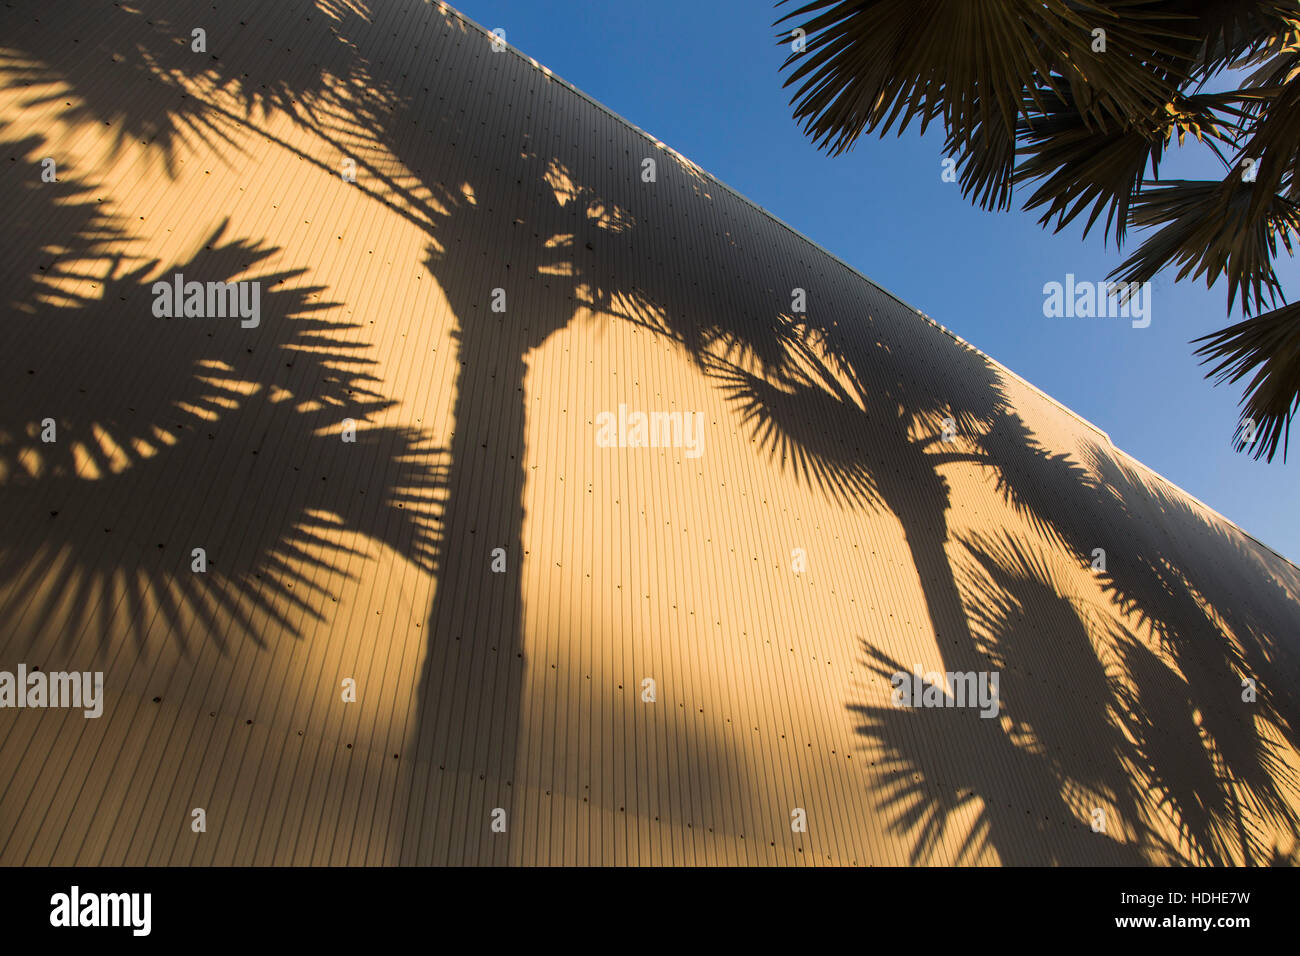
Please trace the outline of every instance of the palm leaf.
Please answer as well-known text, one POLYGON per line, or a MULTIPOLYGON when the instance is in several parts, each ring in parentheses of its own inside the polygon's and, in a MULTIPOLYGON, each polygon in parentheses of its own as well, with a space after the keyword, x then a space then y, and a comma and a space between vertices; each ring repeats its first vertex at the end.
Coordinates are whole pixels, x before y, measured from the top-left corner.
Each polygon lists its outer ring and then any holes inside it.
POLYGON ((1206 276, 1207 287, 1223 274, 1229 281, 1229 310, 1241 292, 1243 309, 1262 308, 1266 302, 1275 305, 1282 291, 1272 261, 1277 255, 1279 241, 1291 255, 1291 233, 1300 232, 1300 205, 1281 195, 1267 193, 1265 202, 1259 203, 1257 184, 1245 183, 1235 170, 1225 181, 1173 181, 1150 188, 1133 203, 1130 224, 1157 229, 1110 277, 1124 276, 1123 282, 1147 282, 1168 265, 1179 265, 1177 279, 1206 276))
POLYGON ((922 131, 936 117, 943 116, 949 130, 969 130, 999 112, 1004 128, 1014 128, 1022 90, 1050 74, 1052 67, 1023 12, 1042 21, 1040 29, 1063 29, 1050 21, 1070 16, 1081 29, 1082 21, 1059 0, 1038 4, 1009 0, 986 4, 951 3, 946 0, 867 0, 813 0, 777 22, 808 16, 802 27, 808 35, 806 52, 792 55, 782 69, 793 67, 784 86, 799 84, 792 102, 797 104, 795 117, 819 146, 837 154, 848 148, 863 132, 888 132, 897 120, 900 134, 914 117, 922 117, 922 131))
POLYGON ((1290 0, 1255 0, 1249 3, 1242 0, 1182 0, 1177 5, 1196 18, 1195 34, 1202 38, 1200 53, 1196 58, 1195 78, 1204 79, 1254 56, 1271 44, 1280 30, 1284 30, 1296 12, 1295 3, 1290 0))
POLYGON ((1195 353, 1204 356, 1203 363, 1218 362, 1206 377, 1216 377, 1218 382, 1237 382, 1253 371, 1243 402, 1245 416, 1235 435, 1237 449, 1271 461, 1281 443, 1283 461, 1286 457, 1290 422, 1300 399, 1300 303, 1294 303, 1194 340, 1206 343, 1195 353))
POLYGON ((1039 91, 1071 87, 1084 110, 1097 122, 1130 122, 1168 101, 1175 80, 1186 79, 1178 47, 1191 39, 1172 27, 1178 18, 1150 8, 1149 0, 1113 0, 1105 4, 1088 0, 984 0, 812 0, 776 22, 805 17, 806 50, 790 55, 781 69, 790 69, 784 86, 796 85, 794 116, 818 146, 839 155, 865 133, 886 133, 897 123, 900 134, 918 116, 924 128, 941 116, 950 135, 964 145, 977 127, 1000 123, 1003 129, 1013 129, 1027 97, 1040 110, 1039 91), (1093 29, 1107 30, 1107 53, 1093 53, 1093 29))
POLYGON ((1167 144, 1177 135, 1180 144, 1188 133, 1215 148, 1215 142, 1231 142, 1236 126, 1220 117, 1220 113, 1243 115, 1238 94, 1199 94, 1188 96, 1176 95, 1161 114, 1144 123, 1102 130, 1092 128, 1086 116, 1070 101, 1058 98, 1042 119, 1021 123, 1019 153, 1025 157, 1015 171, 1014 183, 1042 181, 1023 207, 1027 210, 1047 206, 1039 222, 1045 226, 1055 221, 1053 230, 1059 232, 1091 205, 1092 209, 1083 231, 1086 236, 1104 209, 1107 213, 1105 235, 1109 239, 1113 225, 1117 244, 1124 241, 1131 203, 1145 181, 1148 167, 1156 178, 1167 144))
POLYGON ((1017 148, 1015 132, 1004 125, 1000 114, 994 114, 979 123, 963 137, 961 134, 948 134, 944 152, 955 156, 959 187, 963 198, 969 199, 984 210, 1001 210, 1010 209, 1017 148))
POLYGON ((1300 199, 1300 15, 1296 15, 1261 56, 1266 62, 1247 80, 1246 87, 1254 96, 1246 106, 1253 120, 1249 140, 1241 156, 1260 160, 1256 170, 1257 203, 1262 204, 1267 194, 1283 191, 1294 199, 1300 199))

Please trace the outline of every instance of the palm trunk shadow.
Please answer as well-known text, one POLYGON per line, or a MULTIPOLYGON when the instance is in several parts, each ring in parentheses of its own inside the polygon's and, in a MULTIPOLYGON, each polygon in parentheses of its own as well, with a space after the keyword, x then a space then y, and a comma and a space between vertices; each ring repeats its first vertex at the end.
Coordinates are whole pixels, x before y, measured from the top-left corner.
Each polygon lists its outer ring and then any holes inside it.
MULTIPOLYGON (((427 625, 426 652, 417 689, 415 724, 403 786, 409 785, 405 811, 395 814, 394 855, 401 864, 506 864, 511 858, 512 834, 516 831, 515 768, 519 751, 524 667, 523 538, 527 411, 527 357, 575 316, 572 284, 552 281, 544 270, 558 255, 545 241, 561 229, 543 224, 559 211, 544 192, 524 211, 485 186, 476 204, 463 204, 439 228, 440 248, 457 250, 453 257, 432 250, 427 266, 441 285, 455 320, 459 364, 452 415, 451 458, 434 596, 427 625), (495 286, 506 292, 506 312, 493 311, 495 286), (480 261, 502 264, 501 273, 473 268, 480 261), (517 212, 538 229, 517 229, 517 212)), ((523 174, 532 173, 531 156, 519 163, 523 174)))
MULTIPOLYGON (((1001 861, 1017 865, 1051 865, 1060 861, 1055 848, 1046 839, 1026 839, 1026 822, 1003 798, 1018 788, 1030 791, 1034 798, 1021 802, 1060 817, 1065 811, 1056 782, 1043 779, 1043 769, 1010 745, 998 720, 984 718, 970 710, 927 712, 926 716, 945 724, 945 734, 926 733, 931 746, 938 739, 962 739, 962 745, 933 754, 918 786, 932 791, 926 801, 928 810, 951 816, 953 795, 942 793, 945 783, 960 779, 967 793, 977 796, 983 801, 982 832, 969 834, 967 839, 981 839, 992 847, 1001 861)), ((902 526, 941 659, 943 673, 986 672, 994 669, 975 644, 947 548, 948 489, 944 480, 925 459, 926 454, 909 445, 917 459, 905 487, 882 482, 882 497, 902 526)), ((910 768, 926 767, 927 759, 918 754, 907 754, 907 742, 917 740, 912 734, 890 733, 888 738, 910 768)), ((917 854, 927 847, 918 840, 911 863, 921 862, 917 854)), ((906 662, 921 665, 923 672, 931 669, 928 662, 906 662)))
POLYGON ((517 747, 523 666, 522 637, 523 596, 521 582, 525 428, 524 381, 527 367, 520 352, 501 347, 500 334, 462 333, 444 530, 439 557, 437 589, 427 624, 426 649, 418 690, 410 801, 399 838, 399 862, 404 865, 481 863, 500 865, 508 863, 514 765, 517 747), (493 810, 505 810, 505 832, 495 832, 493 810))

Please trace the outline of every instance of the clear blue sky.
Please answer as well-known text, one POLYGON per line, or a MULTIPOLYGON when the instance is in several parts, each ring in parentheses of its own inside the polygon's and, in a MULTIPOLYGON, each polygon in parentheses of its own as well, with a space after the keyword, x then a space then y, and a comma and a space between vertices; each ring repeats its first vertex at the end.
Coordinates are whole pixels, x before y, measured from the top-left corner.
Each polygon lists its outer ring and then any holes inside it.
MULTIPOLYGON (((1228 325, 1226 284, 1174 283, 1171 270, 1154 282, 1151 326, 1135 330, 1125 319, 1043 318, 1043 284, 1072 274, 1099 282, 1124 258, 1095 231, 1084 241, 1075 226, 1056 236, 1038 226, 1032 212, 985 213, 961 198, 957 184, 941 182, 942 132, 862 139, 854 150, 835 159, 815 150, 792 120, 779 68, 786 49, 774 46, 773 5, 736 0, 621 2, 606 0, 458 0, 452 4, 485 28, 505 28, 507 42, 655 137, 1100 427, 1125 450, 1293 561, 1300 561, 1300 507, 1292 497, 1291 464, 1257 462, 1230 450, 1241 391, 1236 385, 1212 386, 1192 355, 1191 339, 1228 325)), ((1161 177, 1218 177, 1222 166, 1196 147, 1162 164, 1161 177)), ((1289 299, 1300 290, 1300 265, 1284 256, 1278 266, 1289 299)), ((1300 457, 1300 429, 1296 432, 1291 457, 1300 457)))

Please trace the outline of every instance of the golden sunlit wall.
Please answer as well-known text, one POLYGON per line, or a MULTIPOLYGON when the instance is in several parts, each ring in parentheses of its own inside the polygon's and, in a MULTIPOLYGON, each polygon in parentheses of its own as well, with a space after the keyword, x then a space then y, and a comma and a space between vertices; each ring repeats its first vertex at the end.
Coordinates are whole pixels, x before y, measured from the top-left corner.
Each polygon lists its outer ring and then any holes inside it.
POLYGON ((420 1, 17 3, 0 12, 0 294, 0 864, 1209 864, 1294 861, 1299 852, 1300 572, 1113 446, 1105 435, 453 10, 420 1))

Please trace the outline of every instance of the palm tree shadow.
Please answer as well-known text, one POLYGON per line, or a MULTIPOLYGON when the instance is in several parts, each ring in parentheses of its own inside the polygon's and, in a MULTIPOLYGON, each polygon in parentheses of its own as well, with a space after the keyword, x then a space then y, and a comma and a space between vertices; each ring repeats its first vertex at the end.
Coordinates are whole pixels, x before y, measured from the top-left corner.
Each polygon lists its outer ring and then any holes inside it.
POLYGON ((613 220, 595 221, 557 186, 555 164, 525 149, 500 176, 482 181, 453 150, 463 130, 452 127, 433 140, 449 145, 434 164, 438 179, 430 184, 436 203, 436 227, 426 266, 439 282, 453 318, 458 360, 442 542, 437 589, 429 616, 427 649, 421 673, 410 804, 394 835, 401 864, 472 861, 503 863, 510 858, 509 834, 489 831, 489 811, 511 808, 524 669, 522 565, 528 553, 523 542, 528 356, 574 318, 584 281, 571 256, 575 238, 589 229, 608 228, 613 220), (529 183, 532 189, 515 190, 515 182, 529 183))
POLYGON ((1300 667, 1295 651, 1284 638, 1297 624, 1296 602, 1259 561, 1256 544, 1248 546, 1238 531, 1207 522, 1187 505, 1094 446, 1088 455, 1103 517, 1135 528, 1190 529, 1190 533, 1141 534, 1123 554, 1122 572, 1103 574, 1103 585, 1116 602, 1150 624, 1155 649, 1134 645, 1128 652, 1130 697, 1145 687, 1138 674, 1164 689, 1129 701, 1135 739, 1141 740, 1152 772, 1183 825, 1183 837, 1189 856, 1215 861, 1261 862, 1275 852, 1262 825, 1300 837, 1300 821, 1294 808, 1300 786, 1280 748, 1295 748, 1298 711, 1294 688, 1300 667), (1187 752, 1199 740, 1209 762, 1196 781, 1169 780, 1174 736, 1181 732, 1187 752), (1150 713, 1158 707, 1176 711, 1145 719, 1138 702, 1150 713), (1250 701, 1242 689, 1248 684, 1259 691, 1250 701))
MULTIPOLYGON (((989 653, 977 637, 957 579, 947 518, 952 502, 944 467, 966 463, 989 469, 1012 501, 1049 533, 1069 538, 1077 502, 1038 494, 1024 475, 1064 469, 1068 479, 1058 489, 1081 485, 1074 462, 1052 455, 1045 466, 1022 421, 1010 411, 998 372, 985 360, 907 310, 885 303, 849 322, 837 318, 861 290, 822 290, 836 305, 793 316, 783 304, 784 290, 807 280, 796 267, 773 276, 769 288, 749 286, 719 298, 718 276, 745 274, 744 252, 729 235, 697 233, 692 256, 667 268, 647 254, 638 224, 656 212, 633 176, 600 173, 584 184, 566 163, 530 145, 545 140, 545 130, 518 121, 501 134, 522 145, 492 177, 479 175, 473 125, 448 110, 418 137, 398 136, 406 117, 378 118, 371 133, 409 169, 431 170, 402 201, 412 221, 432 223, 429 266, 448 297, 460 358, 455 404, 445 545, 458 550, 442 556, 421 687, 415 766, 423 776, 397 834, 402 862, 505 858, 509 838, 488 836, 487 809, 507 803, 517 739, 523 606, 518 577, 489 572, 492 549, 522 558, 526 357, 580 308, 644 326, 680 344, 734 404, 762 454, 842 507, 882 509, 900 521, 947 671, 987 670, 989 653), (508 304, 501 314, 489 306, 498 288, 508 304)), ((993 722, 965 729, 1024 781, 1017 806, 1047 808, 1031 837, 1000 809, 990 811, 986 839, 1004 859, 1035 863, 1073 859, 1139 862, 1134 840, 1158 841, 1144 832, 1128 773, 1133 756, 1120 745, 1112 710, 1101 711, 1103 748, 1080 767, 1020 746, 993 722), (1084 829, 1074 803, 1062 796, 1062 781, 1111 805, 1132 830, 1128 840, 1059 841, 1058 827, 1084 829)), ((1022 703, 1021 734, 1061 735, 1044 706, 1022 703)), ((987 793, 998 808, 1006 789, 970 771, 964 793, 987 793)), ((1059 606, 1056 618, 1074 621, 1075 647, 1087 648, 1086 632, 1059 606)), ((942 799, 932 819, 943 820, 952 808, 942 799)), ((354 129, 361 109, 345 111, 354 129)), ((321 135, 341 135, 347 123, 321 135)))
MULTIPOLYGON (((443 545, 421 679, 410 805, 395 821, 394 840, 401 863, 508 860, 511 833, 491 833, 489 811, 510 806, 519 747, 519 710, 524 666, 522 579, 525 475, 527 418, 526 382, 530 355, 581 313, 598 326, 612 319, 636 321, 684 343, 700 358, 719 343, 744 340, 751 356, 779 353, 780 341, 762 333, 764 309, 775 318, 770 298, 750 312, 740 300, 721 318, 708 286, 699 286, 719 265, 702 261, 684 283, 649 264, 635 264, 638 216, 632 209, 650 198, 629 178, 604 178, 596 188, 580 181, 566 162, 535 145, 549 140, 541 118, 512 125, 506 135, 519 149, 502 152, 492 176, 484 176, 474 144, 479 118, 448 110, 417 136, 395 135, 409 123, 406 112, 375 118, 370 133, 409 170, 427 170, 415 190, 388 179, 412 221, 425 223, 432 239, 426 264, 447 298, 458 355, 443 545), (495 549, 506 555, 506 572, 491 571, 495 549), (633 264, 629 269, 613 270, 613 261, 633 264)), ((318 130, 327 141, 340 140, 371 118, 362 105, 341 106, 339 125, 318 130)), ((509 56, 501 61, 533 83, 523 62, 509 56)), ((546 466, 560 472, 565 463, 549 458, 546 466)), ((455 32, 460 22, 449 16, 444 28, 455 32)))
POLYGON ((1113 664, 1112 703, 1119 701, 1120 726, 1131 743, 1125 759, 1144 789, 1154 795, 1162 819, 1149 818, 1144 851, 1153 861, 1256 864, 1280 852, 1268 828, 1300 840, 1296 814, 1297 785, 1280 748, 1294 748, 1296 655, 1284 639, 1297 620, 1296 592, 1285 590, 1238 531, 1216 523, 1097 444, 1086 445, 1083 465, 1062 454, 1050 454, 1025 433, 1009 426, 990 444, 1003 462, 999 483, 1011 505, 1032 515, 1035 527, 1085 568, 1102 552, 1109 563, 1095 574, 1100 589, 1132 626, 1150 635, 1141 642, 1131 633, 1107 639, 1113 664), (1248 703, 1242 690, 1248 679, 1260 694, 1248 703), (1042 499, 1062 498, 1056 507, 1045 507, 1042 499))
MULTIPOLYGON (((939 381, 977 383, 949 415, 950 451, 923 428, 946 409, 894 363, 914 360, 884 334, 871 352, 844 336, 835 344, 824 328, 802 329, 797 361, 764 376, 715 357, 704 362, 770 459, 842 506, 884 506, 903 526, 946 672, 1007 672, 1009 729, 945 709, 903 714, 890 708, 853 707, 867 719, 860 728, 893 776, 883 787, 882 807, 902 832, 918 831, 912 862, 936 855, 949 825, 978 805, 977 817, 960 842, 957 859, 976 858, 991 848, 1004 863, 1141 862, 1148 859, 1253 862, 1271 852, 1256 826, 1261 821, 1295 834, 1295 784, 1267 729, 1288 735, 1295 724, 1284 676, 1291 670, 1274 637, 1296 610, 1295 600, 1274 586, 1267 613, 1242 612, 1229 587, 1200 573, 1214 553, 1240 551, 1227 540, 1214 540, 1196 555, 1174 550, 1171 541, 1139 530, 1153 526, 1142 484, 1097 453, 1090 469, 1041 447, 1005 402, 995 374, 939 374, 939 381), (947 542, 948 487, 938 468, 956 461, 992 470, 1004 495, 1044 536, 1086 567, 1102 529, 1128 535, 1100 582, 1120 611, 1153 628, 1198 702, 1197 723, 1173 748, 1157 746, 1136 702, 1165 698, 1151 667, 1136 675, 1140 646, 1073 607, 1066 584, 1046 573, 1044 561, 1015 540, 976 537, 964 542, 967 566, 984 570, 960 583, 947 542), (1278 691, 1248 715, 1207 702, 1226 699, 1249 673, 1278 691), (1087 816, 1099 807, 1124 823, 1123 839, 1092 839, 1087 816), (1137 782, 1161 795, 1162 822, 1149 817, 1137 782), (1097 640, 1113 649, 1107 669, 1099 669, 1097 640), (1044 687, 1045 676, 1070 687, 1044 687), (1063 709, 1059 694, 1079 704, 1063 709)), ((1161 517, 1186 529, 1175 539, 1197 541, 1205 521, 1185 508, 1161 517)), ((871 661, 886 662, 878 650, 867 648, 871 661)))

